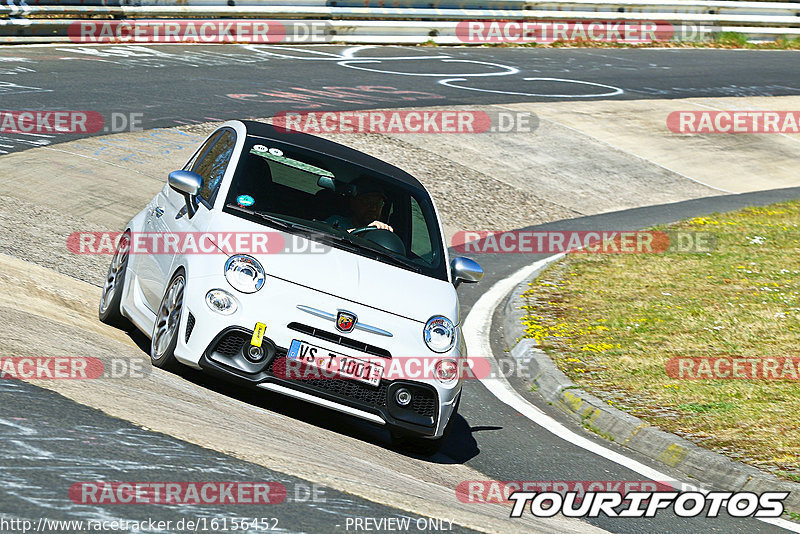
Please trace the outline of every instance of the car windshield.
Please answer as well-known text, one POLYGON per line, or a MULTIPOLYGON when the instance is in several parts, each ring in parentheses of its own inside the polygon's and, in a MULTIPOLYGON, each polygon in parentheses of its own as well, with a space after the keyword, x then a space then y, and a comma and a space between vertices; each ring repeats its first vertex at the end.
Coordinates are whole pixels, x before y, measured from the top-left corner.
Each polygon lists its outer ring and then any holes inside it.
POLYGON ((223 210, 227 213, 312 239, 393 265, 447 281, 447 275, 438 223, 429 195, 422 189, 349 162, 269 139, 248 135, 223 210))

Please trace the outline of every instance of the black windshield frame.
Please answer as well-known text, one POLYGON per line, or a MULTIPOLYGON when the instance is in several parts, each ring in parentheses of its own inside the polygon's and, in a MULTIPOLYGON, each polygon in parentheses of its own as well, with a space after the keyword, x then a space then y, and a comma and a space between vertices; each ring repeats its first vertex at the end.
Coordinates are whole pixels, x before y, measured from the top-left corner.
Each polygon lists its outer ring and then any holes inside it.
MULTIPOLYGON (((444 248, 438 218, 429 194, 424 189, 345 160, 282 141, 254 135, 247 135, 222 209, 225 213, 263 225, 274 227, 268 220, 230 207, 247 189, 247 185, 258 179, 253 177, 253 165, 261 165, 250 158, 260 158, 269 168, 269 178, 263 179, 272 187, 281 164, 251 153, 254 146, 260 145, 281 151, 285 156, 331 172, 341 182, 352 182, 358 177, 368 176, 392 191, 393 205, 396 212, 407 210, 408 228, 397 228, 397 235, 407 244, 407 255, 397 254, 400 258, 412 261, 415 268, 408 268, 372 253, 369 246, 363 246, 364 251, 354 250, 353 246, 335 239, 325 239, 324 232, 341 238, 348 229, 319 226, 320 220, 282 212, 272 211, 258 201, 250 208, 283 217, 290 215, 300 223, 313 222, 314 228, 323 228, 323 232, 307 232, 303 230, 283 227, 278 229, 284 232, 293 233, 323 244, 362 255, 383 263, 449 282, 444 248), (430 262, 425 258, 416 257, 410 250, 411 229, 410 208, 410 197, 414 198, 420 208, 427 227, 432 252, 430 262)), ((345 235, 348 239, 358 245, 360 237, 345 235)), ((398 213, 399 220, 403 220, 404 215, 398 213)))

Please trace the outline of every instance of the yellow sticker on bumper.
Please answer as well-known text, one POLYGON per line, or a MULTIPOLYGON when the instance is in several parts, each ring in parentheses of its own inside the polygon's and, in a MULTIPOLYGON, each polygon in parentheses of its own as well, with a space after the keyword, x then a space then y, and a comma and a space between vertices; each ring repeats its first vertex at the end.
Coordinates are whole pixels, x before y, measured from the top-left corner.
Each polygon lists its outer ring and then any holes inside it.
POLYGON ((258 347, 261 347, 266 328, 266 324, 258 322, 255 326, 251 341, 251 345, 258 347))

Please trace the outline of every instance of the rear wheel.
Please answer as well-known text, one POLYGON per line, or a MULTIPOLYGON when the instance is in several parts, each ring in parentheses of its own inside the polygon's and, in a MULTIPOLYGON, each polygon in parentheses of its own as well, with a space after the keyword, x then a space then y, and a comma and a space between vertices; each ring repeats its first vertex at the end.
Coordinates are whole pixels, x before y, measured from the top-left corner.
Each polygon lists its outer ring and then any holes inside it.
POLYGON ((130 244, 130 233, 124 233, 121 238, 111 262, 104 283, 98 311, 98 316, 101 322, 127 331, 132 329, 132 325, 129 320, 122 315, 121 308, 121 300, 124 288, 125 276, 128 263, 130 244))
POLYGON ((184 274, 182 270, 175 274, 168 285, 158 310, 151 340, 151 360, 153 365, 162 369, 173 370, 178 367, 178 363, 174 355, 174 351, 177 344, 179 326, 183 308, 184 294, 186 282, 184 274))

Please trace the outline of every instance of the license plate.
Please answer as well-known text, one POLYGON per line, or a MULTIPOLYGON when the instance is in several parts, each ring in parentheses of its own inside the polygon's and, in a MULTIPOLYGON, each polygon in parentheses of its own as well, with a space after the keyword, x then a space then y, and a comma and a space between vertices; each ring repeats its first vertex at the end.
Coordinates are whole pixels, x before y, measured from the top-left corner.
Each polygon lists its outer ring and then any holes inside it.
POLYGON ((318 375, 323 378, 348 378, 377 387, 385 369, 384 361, 370 361, 356 358, 335 352, 298 340, 292 340, 286 359, 296 360, 319 370, 318 375))

